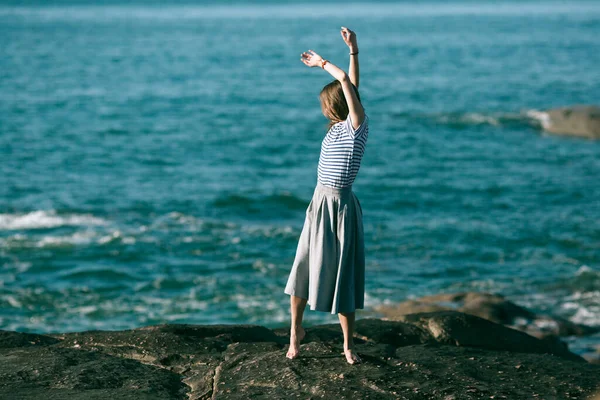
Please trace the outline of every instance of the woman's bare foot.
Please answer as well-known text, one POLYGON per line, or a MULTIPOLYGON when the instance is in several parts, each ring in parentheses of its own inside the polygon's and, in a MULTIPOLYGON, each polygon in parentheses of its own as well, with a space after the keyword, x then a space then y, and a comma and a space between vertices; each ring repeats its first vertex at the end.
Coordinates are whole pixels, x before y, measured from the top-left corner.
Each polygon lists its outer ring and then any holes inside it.
POLYGON ((299 342, 303 339, 305 335, 305 331, 302 327, 298 327, 298 328, 290 330, 290 345, 286 357, 290 359, 293 359, 297 357, 299 352, 299 342))
POLYGON ((361 358, 355 353, 354 353, 353 349, 344 349, 344 353, 347 361, 349 364, 357 364, 362 362, 361 358))

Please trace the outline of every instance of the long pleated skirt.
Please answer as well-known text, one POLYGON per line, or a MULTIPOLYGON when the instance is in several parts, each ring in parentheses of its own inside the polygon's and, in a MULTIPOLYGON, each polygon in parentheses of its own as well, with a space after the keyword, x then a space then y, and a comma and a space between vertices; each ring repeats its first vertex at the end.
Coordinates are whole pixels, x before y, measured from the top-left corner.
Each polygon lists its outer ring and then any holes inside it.
POLYGON ((294 261, 284 292, 288 294, 306 299, 311 310, 330 312, 331 314, 352 312, 364 308, 365 260, 362 209, 360 203, 351 186, 340 188, 335 188, 317 183, 314 193, 306 211, 306 216, 299 240, 294 261))

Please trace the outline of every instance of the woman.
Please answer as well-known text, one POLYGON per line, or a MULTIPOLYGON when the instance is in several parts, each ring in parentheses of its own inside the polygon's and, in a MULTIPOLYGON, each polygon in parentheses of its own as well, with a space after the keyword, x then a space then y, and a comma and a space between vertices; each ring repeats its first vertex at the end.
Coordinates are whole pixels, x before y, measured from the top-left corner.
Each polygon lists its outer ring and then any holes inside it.
POLYGON ((291 296, 291 321, 290 342, 287 357, 291 359, 298 357, 299 345, 305 334, 301 324, 306 303, 310 305, 310 309, 338 314, 344 337, 344 352, 347 362, 351 364, 359 363, 361 359, 354 351, 353 337, 355 316, 355 310, 364 308, 364 281, 365 263, 362 212, 361 204, 351 188, 358 172, 368 136, 368 120, 361 103, 357 88, 359 84, 358 48, 355 33, 342 26, 341 34, 350 51, 349 75, 311 50, 301 54, 301 62, 310 67, 320 67, 336 79, 324 87, 320 94, 321 110, 330 121, 329 129, 322 143, 317 173, 317 184, 307 211, 294 262, 284 291, 291 296))

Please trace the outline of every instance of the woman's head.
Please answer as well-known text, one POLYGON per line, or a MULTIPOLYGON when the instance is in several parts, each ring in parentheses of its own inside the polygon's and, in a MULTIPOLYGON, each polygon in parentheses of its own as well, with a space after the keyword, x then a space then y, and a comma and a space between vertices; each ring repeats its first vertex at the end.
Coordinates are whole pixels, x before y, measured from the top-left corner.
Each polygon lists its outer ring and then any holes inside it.
MULTIPOLYGON (((338 80, 334 80, 322 89, 319 96, 323 115, 330 120, 329 128, 336 123, 343 121, 348 117, 349 110, 343 91, 341 84, 338 80)), ((360 97, 357 88, 353 85, 352 85, 358 99, 360 102, 360 97)))

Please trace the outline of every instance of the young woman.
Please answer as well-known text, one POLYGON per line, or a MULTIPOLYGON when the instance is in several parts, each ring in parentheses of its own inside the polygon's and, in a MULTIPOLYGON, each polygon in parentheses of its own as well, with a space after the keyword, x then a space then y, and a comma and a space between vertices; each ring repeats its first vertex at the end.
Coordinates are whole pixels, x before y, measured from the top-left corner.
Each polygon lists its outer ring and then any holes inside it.
POLYGON ((306 212, 306 217, 299 241, 294 262, 284 291, 291 296, 291 322, 290 345, 286 356, 291 359, 296 358, 299 352, 299 344, 305 334, 301 324, 306 303, 310 304, 310 309, 338 314, 344 337, 344 353, 348 363, 355 364, 362 361, 354 351, 353 338, 355 310, 364 308, 364 284, 365 262, 362 213, 361 204, 351 188, 358 172, 368 136, 368 119, 362 106, 358 92, 359 78, 358 49, 355 32, 343 27, 340 34, 349 48, 350 58, 349 74, 311 50, 301 54, 301 62, 310 67, 320 67, 336 79, 324 87, 320 93, 321 111, 330 121, 328 132, 322 142, 317 174, 317 184, 306 212))

